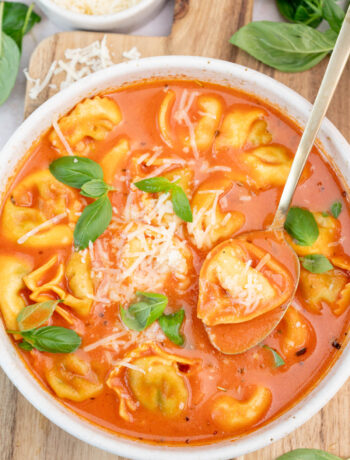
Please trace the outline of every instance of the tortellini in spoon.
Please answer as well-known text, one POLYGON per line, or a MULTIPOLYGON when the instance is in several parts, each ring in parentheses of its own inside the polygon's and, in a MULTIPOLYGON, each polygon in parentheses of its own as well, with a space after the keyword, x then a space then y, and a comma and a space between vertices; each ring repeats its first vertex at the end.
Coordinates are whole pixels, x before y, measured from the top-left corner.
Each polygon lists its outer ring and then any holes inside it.
POLYGON ((253 233, 240 238, 227 240, 215 247, 208 255, 202 267, 200 274, 199 299, 197 309, 197 315, 204 323, 210 340, 214 346, 223 353, 232 354, 241 353, 258 344, 273 330, 282 318, 294 292, 298 273, 297 263, 283 250, 283 243, 277 239, 255 239, 253 233), (281 263, 281 259, 286 261, 286 265, 281 263))

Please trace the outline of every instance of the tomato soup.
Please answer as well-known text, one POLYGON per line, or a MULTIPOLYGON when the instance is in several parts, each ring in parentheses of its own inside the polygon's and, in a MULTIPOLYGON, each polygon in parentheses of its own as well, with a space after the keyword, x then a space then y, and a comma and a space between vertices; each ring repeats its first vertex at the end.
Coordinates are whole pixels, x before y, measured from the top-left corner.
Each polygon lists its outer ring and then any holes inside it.
POLYGON ((292 291, 287 261, 277 263, 268 251, 241 242, 242 234, 267 228, 271 223, 301 135, 300 128, 274 108, 246 93, 205 82, 161 79, 136 83, 83 100, 72 111, 58 120, 31 148, 8 185, 0 215, 0 305, 4 324, 31 372, 53 397, 82 417, 117 434, 149 442, 173 444, 201 444, 236 438, 270 421, 297 402, 318 383, 336 359, 345 343, 349 321, 350 285, 350 218, 347 194, 327 159, 314 146, 299 184, 287 220, 285 235, 300 259, 301 273, 296 295, 271 330, 260 336, 258 330, 266 315, 277 314, 292 291), (237 344, 235 349, 223 349, 215 343, 215 334, 237 344))

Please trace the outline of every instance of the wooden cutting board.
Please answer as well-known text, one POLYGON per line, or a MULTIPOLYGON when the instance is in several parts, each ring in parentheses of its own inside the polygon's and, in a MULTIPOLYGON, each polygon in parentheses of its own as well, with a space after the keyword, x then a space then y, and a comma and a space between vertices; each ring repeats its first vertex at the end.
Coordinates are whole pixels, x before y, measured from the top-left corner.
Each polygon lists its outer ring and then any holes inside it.
MULTIPOLYGON (((169 37, 140 37, 117 34, 107 34, 107 44, 116 63, 122 59, 122 52, 136 46, 143 57, 168 54, 199 55, 224 59, 246 65, 273 77, 289 86, 313 102, 326 66, 326 60, 310 71, 299 74, 283 74, 265 66, 229 44, 229 37, 240 27, 251 20, 253 0, 176 0, 173 29, 169 37)), ((21 396, 2 371, 0 371, 0 460, 110 460, 118 458, 79 441, 55 426, 39 413, 21 396)), ((258 452, 241 457, 236 460, 272 460, 283 453, 299 447, 311 447, 323 449, 345 458, 350 456, 350 435, 348 431, 350 424, 350 383, 348 383, 328 405, 308 422, 289 436, 258 452)), ((29 68, 30 75, 34 78, 44 78, 53 60, 63 58, 65 49, 85 46, 100 38, 105 34, 88 32, 63 32, 48 38, 39 44, 32 56, 29 68)), ((350 140, 350 64, 345 71, 329 110, 328 116, 346 137, 350 140)), ((26 116, 56 91, 48 88, 40 94, 38 100, 32 101, 27 94, 25 109, 26 116)), ((58 75, 50 83, 59 83, 58 75)))

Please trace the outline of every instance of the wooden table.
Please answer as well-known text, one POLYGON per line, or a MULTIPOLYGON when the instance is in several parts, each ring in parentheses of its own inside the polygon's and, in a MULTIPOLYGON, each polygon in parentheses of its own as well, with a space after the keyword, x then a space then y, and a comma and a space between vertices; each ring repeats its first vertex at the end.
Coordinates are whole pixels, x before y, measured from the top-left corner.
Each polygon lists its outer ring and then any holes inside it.
MULTIPOLYGON (((326 66, 326 60, 310 71, 299 74, 283 74, 265 66, 229 44, 228 40, 232 33, 251 19, 253 0, 177 0, 173 30, 169 37, 134 37, 108 33, 108 46, 112 49, 115 62, 120 60, 122 52, 136 45, 143 57, 164 54, 179 54, 198 55, 221 58, 249 66, 281 81, 301 94, 309 100, 313 101, 326 66)), ((79 441, 55 426, 39 413, 20 395, 0 369, 0 460, 114 460, 119 457, 104 452, 79 441)), ((289 436, 258 452, 242 457, 238 460, 272 460, 283 453, 298 447, 311 447, 323 449, 343 457, 350 457, 350 382, 348 382, 331 402, 308 422, 289 436)), ((101 39, 103 34, 75 32, 65 32, 44 40, 33 54, 29 70, 32 77, 44 77, 53 59, 61 58, 65 49, 86 45, 97 39, 101 39)), ((349 140, 350 106, 349 102, 350 86, 350 65, 347 66, 328 113, 329 117, 349 140)), ((49 87, 36 102, 26 98, 26 116, 54 93, 49 87)))

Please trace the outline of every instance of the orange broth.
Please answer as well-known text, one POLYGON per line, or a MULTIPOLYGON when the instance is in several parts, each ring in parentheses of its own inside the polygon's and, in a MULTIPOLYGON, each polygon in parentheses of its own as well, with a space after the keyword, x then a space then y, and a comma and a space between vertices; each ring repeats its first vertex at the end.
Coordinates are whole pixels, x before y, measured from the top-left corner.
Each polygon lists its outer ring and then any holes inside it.
MULTIPOLYGON (((225 355, 214 349, 209 341, 202 322, 196 316, 199 271, 209 250, 198 249, 184 234, 190 248, 193 263, 190 274, 190 285, 181 296, 174 291, 175 279, 171 277, 160 292, 169 298, 168 313, 184 307, 186 315, 182 330, 185 340, 184 347, 178 347, 165 337, 159 343, 166 352, 200 360, 201 366, 185 378, 190 402, 179 417, 169 418, 140 406, 132 415, 132 421, 125 421, 118 413, 118 397, 105 383, 112 368, 111 362, 120 359, 138 343, 132 343, 118 352, 102 346, 88 352, 84 352, 84 347, 112 334, 116 324, 122 327, 118 305, 115 301, 107 304, 95 301, 89 315, 85 318, 74 315, 74 323, 71 327, 57 314, 53 314, 50 324, 74 328, 82 337, 82 346, 76 353, 92 364, 97 374, 104 384, 103 391, 97 396, 80 403, 58 398, 66 406, 89 421, 121 435, 145 441, 172 444, 193 444, 210 443, 239 436, 266 423, 291 407, 317 384, 337 358, 346 339, 350 315, 349 309, 339 316, 335 315, 329 305, 323 303, 320 313, 310 312, 299 289, 292 304, 303 316, 311 331, 305 350, 299 350, 285 360, 285 365, 275 369, 272 353, 259 346, 239 355, 225 355), (268 410, 258 422, 243 430, 230 431, 221 428, 214 421, 211 413, 213 400, 224 394, 242 400, 248 398, 256 384, 263 385, 271 390, 272 401, 268 410)), ((175 155, 191 164, 194 171, 193 191, 207 179, 219 179, 226 174, 222 171, 207 172, 205 167, 200 170, 201 162, 207 161, 209 167, 220 165, 235 168, 237 164, 237 149, 233 148, 214 153, 211 147, 201 153, 197 160, 191 148, 183 150, 182 135, 187 135, 186 126, 169 119, 175 145, 171 148, 162 140, 157 122, 157 114, 167 89, 174 91, 178 100, 184 90, 217 96, 226 109, 232 106, 262 107, 266 113, 265 119, 274 144, 281 144, 295 153, 302 132, 296 124, 274 108, 246 93, 212 84, 177 80, 154 80, 147 82, 137 83, 109 92, 105 96, 117 102, 124 120, 111 131, 103 141, 96 141, 96 150, 89 156, 98 163, 121 136, 130 140, 131 156, 136 152, 146 152, 158 145, 163 149, 159 159, 175 155)), ((299 185, 292 205, 322 212, 329 210, 333 202, 340 200, 344 206, 339 218, 341 226, 341 243, 345 254, 350 252, 350 213, 346 193, 335 173, 318 149, 314 146, 308 162, 309 172, 307 179, 299 185)), ((236 180, 220 205, 223 212, 238 211, 244 214, 245 223, 233 236, 249 231, 264 229, 271 222, 282 190, 282 186, 272 186, 262 190, 252 189, 236 180), (250 200, 240 200, 241 195, 251 196, 250 200)), ((46 169, 52 161, 60 156, 45 133, 28 153, 15 177, 11 180, 4 203, 19 182, 33 172, 46 169)), ((27 248, 8 240, 1 235, 0 253, 19 255, 32 262, 35 267, 42 265, 55 253, 65 262, 73 251, 72 247, 27 248)), ((28 352, 18 349, 29 368, 46 390, 55 395, 46 380, 44 370, 63 356, 36 351, 28 352)), ((110 194, 113 206, 120 212, 126 201, 126 183, 116 177, 115 187, 120 189, 110 194)), ((281 344, 285 326, 281 323, 264 342, 283 356, 281 344)), ((110 228, 101 237, 105 245, 112 242, 110 228)), ((193 122, 198 118, 194 103, 188 112, 193 122)), ((153 167, 141 166, 145 174, 152 173, 153 167)), ((22 293, 29 304, 27 289, 22 293)))

